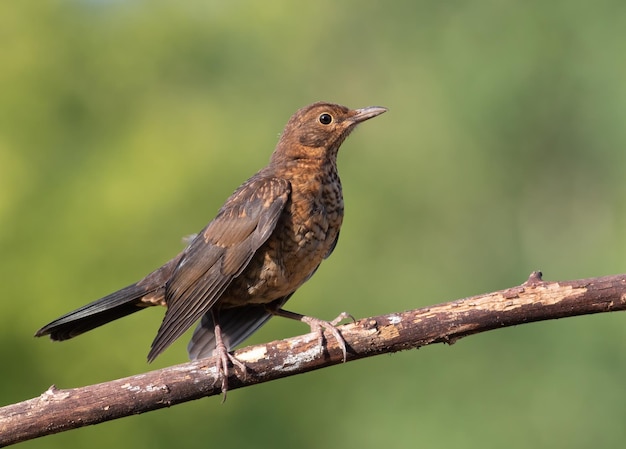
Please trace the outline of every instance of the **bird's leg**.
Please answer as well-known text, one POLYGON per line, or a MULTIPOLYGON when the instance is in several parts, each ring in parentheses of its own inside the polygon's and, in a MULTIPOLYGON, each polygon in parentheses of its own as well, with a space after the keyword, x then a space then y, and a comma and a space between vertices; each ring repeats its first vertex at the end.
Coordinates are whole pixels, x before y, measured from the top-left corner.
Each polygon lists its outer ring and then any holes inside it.
POLYGON ((228 352, 227 348, 223 341, 221 330, 218 319, 218 314, 215 310, 211 310, 214 325, 215 345, 216 343, 215 349, 213 354, 218 358, 216 364, 218 379, 221 378, 221 389, 223 396, 222 402, 225 402, 228 389, 228 365, 229 361, 235 366, 239 368, 245 375, 247 369, 244 364, 228 352))
POLYGON ((285 310, 281 308, 268 309, 268 311, 274 315, 283 317, 299 321, 308 324, 312 332, 319 334, 320 345, 323 346, 324 340, 323 330, 324 328, 330 331, 338 343, 342 351, 344 364, 346 362, 347 356, 346 344, 345 340, 336 326, 342 321, 349 318, 354 322, 357 321, 350 314, 343 312, 332 321, 327 321, 317 318, 285 310))

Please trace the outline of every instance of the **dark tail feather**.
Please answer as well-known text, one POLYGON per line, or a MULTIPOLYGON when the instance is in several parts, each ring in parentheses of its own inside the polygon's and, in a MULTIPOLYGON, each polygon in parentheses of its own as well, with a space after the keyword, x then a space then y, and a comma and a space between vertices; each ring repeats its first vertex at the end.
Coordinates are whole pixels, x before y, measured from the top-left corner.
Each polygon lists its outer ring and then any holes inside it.
POLYGON ((163 299, 164 287, 178 263, 183 253, 179 255, 138 282, 115 292, 66 314, 46 325, 36 332, 35 337, 47 335, 53 340, 67 340, 102 325, 138 311, 150 305, 159 305, 163 299), (150 294, 150 299, 145 298, 150 294))
POLYGON ((129 286, 66 314, 48 324, 35 333, 35 337, 50 335, 51 340, 67 340, 97 327, 145 308, 140 299, 148 293, 144 287, 134 284, 129 286))
MULTIPOLYGON (((266 306, 262 305, 253 305, 219 310, 218 317, 224 342, 229 351, 245 340, 267 322, 273 315, 268 311, 268 307, 282 307, 291 295, 288 295, 266 306)), ((214 323, 211 314, 206 312, 195 330, 187 348, 190 359, 195 360, 211 356, 215 347, 214 323)))

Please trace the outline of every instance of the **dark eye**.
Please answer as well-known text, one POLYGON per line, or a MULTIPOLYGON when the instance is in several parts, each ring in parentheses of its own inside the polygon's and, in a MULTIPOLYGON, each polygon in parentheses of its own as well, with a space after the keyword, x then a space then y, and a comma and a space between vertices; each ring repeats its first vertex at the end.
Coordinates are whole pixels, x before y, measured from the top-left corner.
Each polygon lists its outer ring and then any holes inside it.
POLYGON ((324 125, 327 125, 331 123, 332 121, 332 117, 330 114, 324 113, 319 116, 319 122, 324 125))

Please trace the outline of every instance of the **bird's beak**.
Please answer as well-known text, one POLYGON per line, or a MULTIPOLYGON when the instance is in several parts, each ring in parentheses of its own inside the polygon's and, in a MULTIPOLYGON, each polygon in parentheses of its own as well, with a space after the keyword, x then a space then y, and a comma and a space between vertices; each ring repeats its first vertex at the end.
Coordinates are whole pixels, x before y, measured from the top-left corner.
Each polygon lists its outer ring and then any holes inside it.
POLYGON ((351 117, 352 121, 355 123, 359 123, 365 121, 369 119, 377 116, 387 111, 387 108, 384 107, 374 106, 358 109, 355 110, 356 114, 351 117))

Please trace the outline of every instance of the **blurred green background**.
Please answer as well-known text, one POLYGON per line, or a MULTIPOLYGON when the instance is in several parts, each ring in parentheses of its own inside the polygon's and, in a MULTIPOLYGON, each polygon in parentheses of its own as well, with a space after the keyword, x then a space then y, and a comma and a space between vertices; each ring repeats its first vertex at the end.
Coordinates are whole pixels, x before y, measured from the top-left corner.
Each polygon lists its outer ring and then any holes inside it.
MULTIPOLYGON (((289 309, 329 319, 344 310, 361 317, 420 307, 521 284, 532 270, 543 269, 546 280, 573 279, 626 272, 625 150, 626 146, 626 3, 618 1, 474 1, 317 2, 59 0, 0 3, 0 404, 36 397, 53 383, 62 388, 87 385, 186 361, 184 337, 149 367, 144 360, 164 312, 154 308, 61 344, 31 337, 38 328, 59 315, 139 279, 182 249, 181 237, 199 230, 211 219, 226 197, 266 162, 288 117, 299 107, 320 99, 354 106, 385 105, 390 112, 360 127, 343 146, 339 158, 347 214, 337 251, 290 302, 289 309)), ((224 406, 215 397, 28 442, 22 448, 320 447, 621 448, 626 437, 626 315, 616 313, 533 324, 472 336, 450 347, 441 345, 370 359, 232 392, 224 406)), ((305 332, 307 327, 275 318, 247 342, 259 343, 305 332)))

